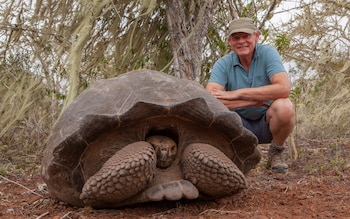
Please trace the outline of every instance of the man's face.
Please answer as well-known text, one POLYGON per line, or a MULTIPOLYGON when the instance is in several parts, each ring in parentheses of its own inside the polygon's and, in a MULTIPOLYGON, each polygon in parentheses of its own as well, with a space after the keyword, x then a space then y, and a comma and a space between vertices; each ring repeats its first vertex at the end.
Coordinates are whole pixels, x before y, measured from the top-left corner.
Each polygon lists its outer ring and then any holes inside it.
POLYGON ((260 33, 258 30, 256 33, 250 34, 241 32, 232 34, 228 39, 228 42, 231 47, 232 50, 239 56, 244 56, 253 55, 254 49, 257 42, 259 38, 260 34, 260 33))

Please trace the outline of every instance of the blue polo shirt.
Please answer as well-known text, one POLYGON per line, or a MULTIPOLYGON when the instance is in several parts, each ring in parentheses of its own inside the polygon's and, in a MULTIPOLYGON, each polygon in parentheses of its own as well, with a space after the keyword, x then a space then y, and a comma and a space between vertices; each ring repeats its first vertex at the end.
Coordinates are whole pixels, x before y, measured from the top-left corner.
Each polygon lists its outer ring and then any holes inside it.
MULTIPOLYGON (((236 53, 231 52, 217 60, 213 67, 209 81, 210 82, 214 82, 224 86, 226 91, 236 90, 242 88, 249 88, 258 87, 271 84, 270 78, 275 74, 279 72, 286 72, 279 54, 275 48, 268 45, 256 44, 253 59, 250 65, 249 72, 247 72, 241 64, 236 53)), ((246 119, 255 120, 261 118, 261 116, 265 114, 267 109, 266 107, 260 107, 251 106, 247 107, 234 109, 236 112, 246 119)), ((264 102, 271 104, 272 100, 264 102)))

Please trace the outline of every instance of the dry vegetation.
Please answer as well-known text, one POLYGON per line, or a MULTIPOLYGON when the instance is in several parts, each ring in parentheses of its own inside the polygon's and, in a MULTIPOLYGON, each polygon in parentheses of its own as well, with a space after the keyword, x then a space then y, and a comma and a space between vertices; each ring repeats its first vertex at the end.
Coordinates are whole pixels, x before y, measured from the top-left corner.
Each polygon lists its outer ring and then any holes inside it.
MULTIPOLYGON (((112 77, 126 71, 143 67, 157 70, 168 69, 168 74, 173 74, 172 61, 175 54, 181 55, 178 50, 171 50, 173 43, 169 41, 167 24, 179 25, 183 27, 189 22, 190 28, 182 40, 192 45, 191 37, 199 27, 208 27, 207 36, 203 38, 203 48, 207 55, 202 58, 202 73, 188 78, 197 78, 204 83, 213 60, 225 53, 227 49, 223 35, 228 20, 240 16, 262 16, 257 25, 263 30, 263 42, 273 43, 280 49, 284 60, 296 63, 290 71, 295 79, 291 96, 296 106, 298 123, 294 135, 298 138, 336 138, 349 137, 349 113, 348 106, 350 83, 349 44, 350 46, 348 5, 346 0, 338 1, 323 1, 295 4, 297 11, 288 11, 295 13, 290 22, 282 24, 273 24, 269 20, 281 1, 276 1, 268 7, 262 3, 253 4, 242 1, 227 1, 226 4, 212 5, 207 8, 209 14, 216 8, 216 14, 208 25, 201 19, 196 20, 193 14, 200 6, 193 3, 189 5, 184 2, 189 11, 179 11, 181 20, 166 23, 166 11, 169 6, 165 2, 149 0, 142 3, 125 1, 118 5, 108 1, 93 1, 72 3, 57 1, 48 2, 42 1, 29 2, 9 1, 1 5, 0 10, 0 61, 0 144, 2 171, 7 172, 9 166, 20 170, 39 165, 42 151, 49 131, 63 108, 63 103, 69 103, 67 96, 74 99, 75 93, 85 88, 92 82, 101 78, 112 77), (45 14, 51 15, 48 21, 45 14), (97 19, 91 23, 92 16, 97 19)), ((176 31, 172 26, 172 38, 177 40, 176 31)), ((177 16, 171 15, 172 21, 177 16)), ((198 39, 202 35, 195 35, 198 39)))
POLYGON ((309 82, 311 86, 308 86, 298 100, 297 109, 298 115, 298 124, 297 131, 304 137, 324 139, 327 138, 336 138, 349 137, 350 131, 349 126, 350 110, 349 112, 350 90, 350 62, 346 62, 339 70, 335 69, 325 75, 321 79, 309 82))
POLYGON ((1 95, 0 99, 2 103, 0 106, 0 155, 1 153, 0 162, 1 166, 0 170, 3 175, 9 172, 26 170, 33 167, 37 169, 41 158, 40 154, 44 145, 45 140, 47 137, 52 124, 48 119, 49 104, 45 102, 45 90, 41 80, 33 78, 30 74, 14 69, 2 69, 0 78, 1 86, 1 95))
MULTIPOLYGON (((174 65, 175 56, 181 54, 178 49, 171 49, 171 45, 186 46, 186 44, 171 44, 166 18, 166 1, 148 0, 146 4, 141 5, 139 1, 122 1, 116 5, 111 1, 82 1, 78 2, 60 1, 15 1, 7 0, 0 7, 0 173, 3 177, 0 182, 12 189, 23 186, 33 189, 41 182, 38 176, 42 154, 47 137, 61 110, 68 96, 74 98, 76 94, 94 81, 102 78, 112 77, 132 69, 147 68, 166 71, 170 74, 175 74, 174 65)), ((297 126, 293 134, 299 157, 297 161, 290 160, 292 171, 285 179, 267 178, 261 175, 270 174, 261 166, 250 174, 252 187, 247 191, 257 195, 256 200, 251 196, 245 197, 254 205, 268 196, 280 195, 279 190, 283 189, 292 196, 305 195, 289 189, 300 189, 298 183, 310 185, 314 190, 312 195, 342 201, 349 204, 349 193, 345 189, 343 199, 337 196, 329 197, 327 191, 318 192, 316 184, 330 185, 326 189, 349 184, 349 148, 350 112, 348 108, 350 97, 350 66, 349 5, 347 0, 330 1, 326 0, 295 4, 298 9, 290 22, 282 24, 274 24, 270 22, 271 15, 282 1, 271 1, 275 4, 259 3, 253 4, 246 1, 227 1, 223 4, 211 5, 209 14, 214 13, 212 21, 206 24, 208 31, 206 36, 200 35, 204 44, 200 51, 206 53, 199 61, 202 73, 192 76, 204 84, 213 61, 227 51, 225 39, 221 39, 228 19, 240 16, 255 16, 261 18, 258 22, 263 32, 263 42, 277 45, 285 61, 291 61, 295 63, 290 73, 298 79, 293 82, 293 90, 291 96, 296 106, 297 116, 297 126)), ((241 215, 244 210, 249 211, 249 202, 230 200, 231 205, 217 203, 194 205, 187 203, 164 212, 164 205, 149 211, 147 215, 154 218, 159 218, 163 215, 174 216, 172 212, 187 212, 187 216, 200 216, 205 219, 220 214, 241 215), (237 206, 246 206, 241 210, 237 206)), ((33 194, 35 201, 27 205, 27 216, 32 217, 47 213, 44 208, 49 206, 58 210, 51 217, 59 215, 60 210, 68 214, 65 218, 74 215, 97 216, 99 212, 87 210, 77 210, 49 200, 44 190, 39 192, 40 196, 33 194), (43 210, 34 213, 28 209, 43 210)), ((197 23, 191 23, 191 28, 182 39, 189 43, 194 43, 190 39, 203 21, 199 19, 197 23)), ((0 207, 7 208, 1 203, 8 202, 17 203, 0 190, 0 207)), ((139 216, 139 207, 132 214, 130 209, 112 214, 119 214, 139 216)), ((184 11, 183 21, 177 23, 185 26, 188 20, 195 19, 184 11)), ((200 9, 200 5, 190 5, 185 3, 192 12, 200 9)), ((349 210, 345 205, 341 205, 344 211, 349 210)), ((279 215, 266 213, 266 217, 279 215)))

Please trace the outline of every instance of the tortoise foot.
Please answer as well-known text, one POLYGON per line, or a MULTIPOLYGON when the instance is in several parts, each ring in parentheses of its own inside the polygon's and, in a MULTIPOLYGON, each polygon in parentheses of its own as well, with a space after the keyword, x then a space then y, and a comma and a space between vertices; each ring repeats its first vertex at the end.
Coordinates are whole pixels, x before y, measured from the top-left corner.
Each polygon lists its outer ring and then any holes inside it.
POLYGON ((225 196, 234 194, 247 187, 247 183, 244 175, 241 171, 228 157, 215 147, 208 144, 199 143, 195 143, 187 146, 183 154, 181 162, 184 178, 193 183, 199 190, 202 193, 210 198, 219 198, 225 196))
POLYGON ((82 190, 80 197, 83 201, 85 205, 89 205, 95 207, 103 207, 114 206, 145 189, 149 183, 153 178, 156 167, 156 155, 152 146, 146 142, 140 141, 128 145, 121 149, 116 154, 109 158, 98 172, 87 180, 82 190))
POLYGON ((145 193, 146 196, 149 201, 158 201, 165 200, 174 201, 179 200, 183 198, 190 199, 195 199, 198 197, 199 193, 198 189, 190 182, 186 180, 181 180, 177 181, 173 181, 168 183, 157 185, 146 190, 145 193))

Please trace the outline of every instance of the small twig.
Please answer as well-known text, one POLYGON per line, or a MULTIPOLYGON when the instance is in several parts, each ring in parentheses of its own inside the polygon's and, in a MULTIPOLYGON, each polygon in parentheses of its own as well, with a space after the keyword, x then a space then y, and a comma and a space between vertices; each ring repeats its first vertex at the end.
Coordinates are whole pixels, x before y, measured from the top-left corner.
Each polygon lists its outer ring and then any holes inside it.
POLYGON ((289 186, 286 186, 286 188, 284 192, 285 193, 287 193, 288 189, 289 191, 289 186))
POLYGON ((240 212, 238 211, 226 211, 222 210, 225 208, 223 207, 218 210, 216 209, 209 209, 204 211, 199 214, 199 216, 214 214, 220 214, 218 215, 229 214, 236 214, 240 212))
POLYGON ((9 182, 19 186, 29 191, 29 192, 34 194, 40 197, 44 197, 43 196, 39 194, 24 186, 20 184, 5 177, 0 175, 1 178, 9 182))
POLYGON ((36 219, 40 219, 49 214, 49 212, 46 212, 40 215, 41 216, 36 217, 36 219))
POLYGON ((166 211, 160 212, 153 214, 152 215, 153 217, 165 214, 169 214, 177 212, 176 211, 176 209, 174 208, 172 209, 170 209, 166 211))
POLYGON ((70 211, 68 212, 64 215, 61 217, 59 218, 61 219, 63 219, 73 212, 70 211))

